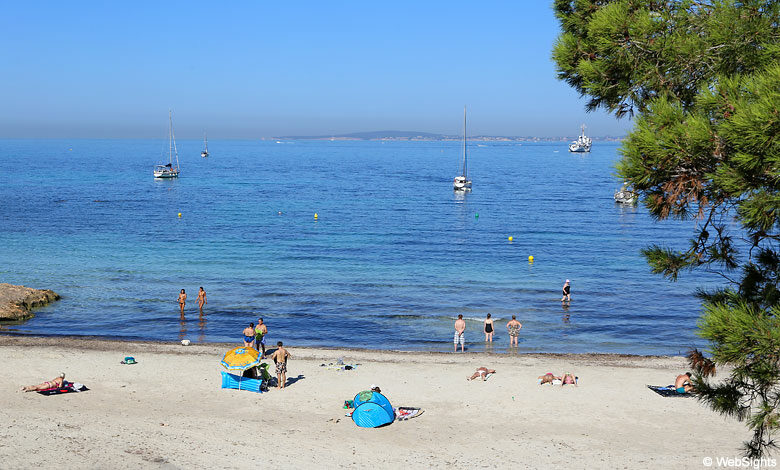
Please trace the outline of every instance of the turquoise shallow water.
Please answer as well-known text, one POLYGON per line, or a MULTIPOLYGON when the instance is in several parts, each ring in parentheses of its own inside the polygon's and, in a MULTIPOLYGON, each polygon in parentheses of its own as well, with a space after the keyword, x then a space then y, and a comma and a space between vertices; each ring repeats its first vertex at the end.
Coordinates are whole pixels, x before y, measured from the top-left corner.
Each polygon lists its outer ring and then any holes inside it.
POLYGON ((484 350, 481 320, 489 311, 499 324, 492 351, 504 351, 509 340, 503 325, 514 313, 523 324, 519 351, 676 354, 703 343, 693 334, 700 307, 693 293, 697 287, 711 287, 717 280, 703 274, 687 275, 674 284, 652 274, 638 250, 654 241, 684 247, 694 222, 653 222, 645 209, 618 206, 611 195, 621 183, 613 176, 618 144, 597 142, 589 155, 568 154, 565 143, 503 143, 470 145, 470 166, 475 190, 465 196, 454 194, 450 183, 459 166, 458 142, 210 141, 211 158, 201 159, 199 141, 180 141, 181 178, 169 181, 154 180, 150 174, 165 144, 158 141, 118 140, 0 140, 0 281, 56 290, 64 299, 39 311, 33 320, 7 327, 19 334, 86 335, 155 340, 238 341, 244 325, 262 315, 270 329, 269 340, 301 345, 451 351, 452 323, 459 312, 468 317, 467 344, 471 350, 484 350), (572 279, 572 305, 564 310, 558 300, 564 279, 572 279), (183 287, 189 296, 185 322, 180 321, 176 296, 183 287), (195 300, 199 285, 207 290, 209 302, 201 318, 195 300))

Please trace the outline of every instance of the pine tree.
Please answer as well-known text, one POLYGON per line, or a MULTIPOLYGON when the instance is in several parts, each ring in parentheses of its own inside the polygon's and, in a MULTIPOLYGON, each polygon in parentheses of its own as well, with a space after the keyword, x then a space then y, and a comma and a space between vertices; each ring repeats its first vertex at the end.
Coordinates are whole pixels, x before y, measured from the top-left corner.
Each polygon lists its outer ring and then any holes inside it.
POLYGON ((754 435, 745 445, 746 456, 759 457, 776 447, 772 435, 780 426, 780 292, 777 285, 780 278, 780 3, 776 0, 643 1, 625 0, 556 0, 553 7, 563 29, 552 51, 559 77, 588 99, 587 110, 605 109, 619 117, 634 116, 635 126, 623 143, 617 171, 639 194, 651 214, 658 219, 673 218, 696 221, 688 250, 679 251, 654 244, 643 251, 653 271, 676 281, 683 271, 702 269, 718 273, 725 280, 721 289, 698 293, 704 303, 698 334, 709 341, 710 360, 694 350, 690 356, 697 396, 715 410, 746 422, 754 435), (731 370, 723 381, 712 380, 713 363, 731 370))

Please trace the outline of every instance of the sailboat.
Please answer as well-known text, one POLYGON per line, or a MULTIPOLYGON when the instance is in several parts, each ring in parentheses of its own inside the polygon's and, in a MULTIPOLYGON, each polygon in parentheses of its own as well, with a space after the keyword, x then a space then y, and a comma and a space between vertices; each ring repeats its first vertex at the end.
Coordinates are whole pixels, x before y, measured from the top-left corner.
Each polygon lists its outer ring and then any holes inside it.
POLYGON ((456 191, 471 191, 472 181, 467 176, 467 157, 466 134, 466 108, 464 105, 463 135, 462 148, 462 173, 460 176, 456 176, 453 181, 453 189, 456 191))
POLYGON ((201 157, 203 157, 204 158, 209 156, 208 148, 207 143, 207 138, 205 132, 204 135, 204 149, 201 153, 201 157))
POLYGON ((155 178, 174 178, 178 177, 180 172, 179 165, 178 156, 173 128, 171 111, 169 109, 169 162, 166 164, 159 164, 155 166, 153 173, 155 178), (176 162, 175 167, 173 165, 174 154, 176 162))
POLYGON ((582 124, 582 129, 581 134, 578 139, 572 142, 569 146, 569 152, 584 153, 590 152, 592 143, 592 139, 585 135, 585 124, 582 124))

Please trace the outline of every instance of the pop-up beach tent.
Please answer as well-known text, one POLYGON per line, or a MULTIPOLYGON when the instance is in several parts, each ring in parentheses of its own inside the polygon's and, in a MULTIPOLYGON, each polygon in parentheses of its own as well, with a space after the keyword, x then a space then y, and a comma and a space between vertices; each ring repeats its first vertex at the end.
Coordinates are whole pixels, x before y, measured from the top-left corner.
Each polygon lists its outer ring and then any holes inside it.
POLYGON ((352 418, 356 425, 363 427, 368 427, 372 428, 384 425, 393 422, 395 418, 395 414, 392 406, 386 397, 378 392, 368 391, 364 391, 357 394, 354 399, 354 410, 352 414, 352 418))

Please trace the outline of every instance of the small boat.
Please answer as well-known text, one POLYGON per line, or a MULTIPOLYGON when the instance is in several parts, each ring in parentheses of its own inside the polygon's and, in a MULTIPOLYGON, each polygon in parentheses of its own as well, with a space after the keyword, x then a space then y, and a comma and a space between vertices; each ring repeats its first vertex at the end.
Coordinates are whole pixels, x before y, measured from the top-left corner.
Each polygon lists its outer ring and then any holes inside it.
POLYGON ((621 188, 615 191, 614 195, 614 199, 616 203, 631 205, 636 204, 638 199, 637 194, 633 191, 629 189, 629 184, 626 182, 624 182, 621 188))
POLYGON ((592 139, 585 135, 585 129, 586 125, 582 124, 582 131, 580 136, 574 141, 569 145, 569 152, 582 153, 590 152, 592 143, 592 139))
POLYGON ((207 138, 205 132, 204 134, 204 149, 201 153, 201 157, 205 158, 209 156, 208 148, 207 143, 207 138))
POLYGON ((462 146, 462 174, 454 178, 453 183, 453 189, 456 191, 471 191, 472 187, 472 182, 467 175, 467 156, 466 133, 466 108, 464 105, 463 137, 462 146))
POLYGON ((169 162, 166 164, 159 164, 155 166, 153 173, 155 178, 174 178, 178 177, 180 172, 179 165, 178 156, 173 129, 171 112, 169 109, 169 162), (176 162, 175 167, 173 166, 174 154, 176 162))

